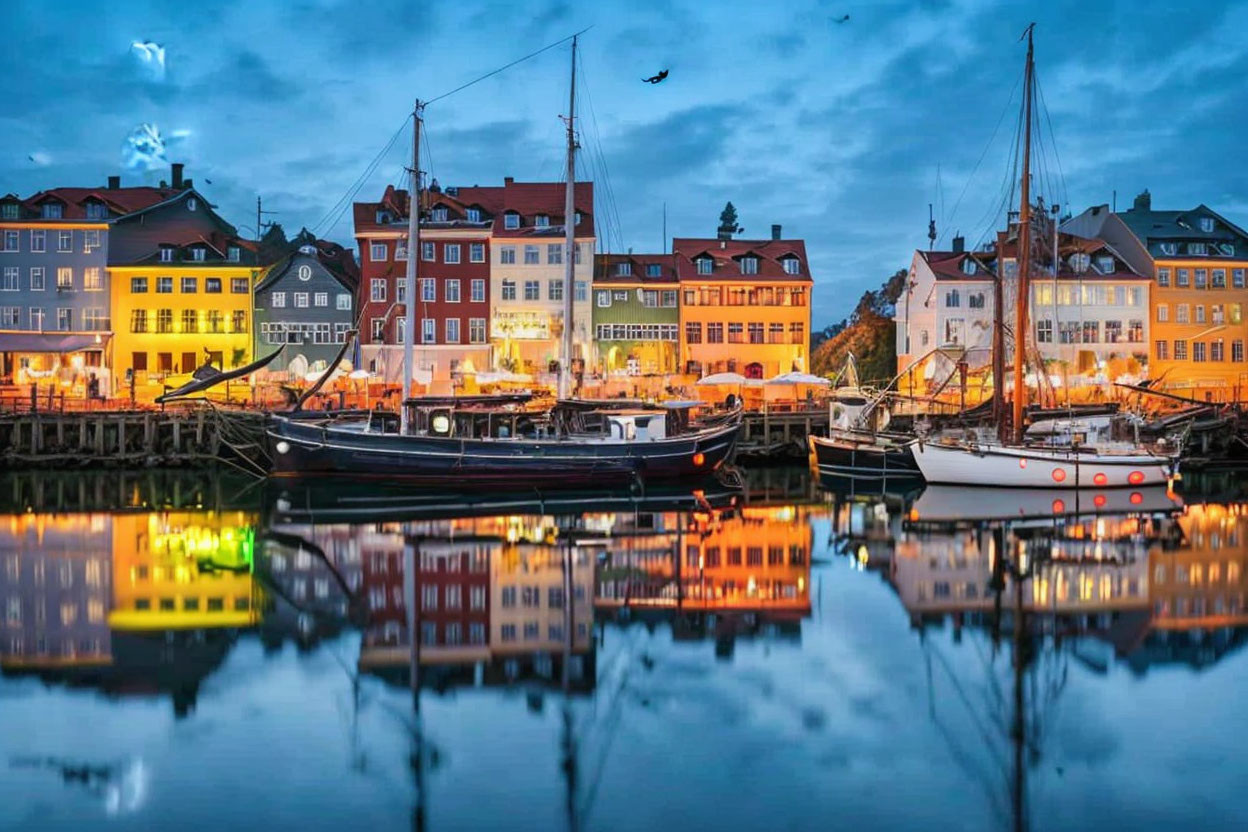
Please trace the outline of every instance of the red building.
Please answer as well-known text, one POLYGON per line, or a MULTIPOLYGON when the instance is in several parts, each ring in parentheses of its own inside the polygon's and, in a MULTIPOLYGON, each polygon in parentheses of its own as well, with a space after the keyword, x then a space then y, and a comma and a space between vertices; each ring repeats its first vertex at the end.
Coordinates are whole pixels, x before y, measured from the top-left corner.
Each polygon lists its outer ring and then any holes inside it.
MULTIPOLYGON (((413 377, 426 385, 445 386, 455 372, 490 368, 489 319, 490 249, 491 228, 502 197, 502 188, 439 188, 435 181, 424 195, 421 222, 421 250, 419 255, 415 344, 416 365, 413 377)), ((359 248, 362 278, 359 291, 363 366, 392 381, 397 381, 406 333, 406 284, 409 193, 389 185, 379 202, 354 204, 355 234, 359 248)))

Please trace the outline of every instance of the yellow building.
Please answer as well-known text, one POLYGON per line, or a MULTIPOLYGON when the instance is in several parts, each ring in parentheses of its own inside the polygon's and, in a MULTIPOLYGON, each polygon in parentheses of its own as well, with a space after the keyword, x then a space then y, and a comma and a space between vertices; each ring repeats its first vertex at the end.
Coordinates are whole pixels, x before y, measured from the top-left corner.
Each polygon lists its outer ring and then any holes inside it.
POLYGON ((764 241, 721 239, 674 239, 673 250, 680 287, 680 367, 687 373, 705 375, 721 372, 737 372, 749 378, 763 379, 796 370, 809 370, 810 297, 813 284, 803 240, 781 240, 779 226, 773 226, 773 239, 764 241))
POLYGON ((259 622, 261 596, 253 575, 254 518, 243 512, 151 512, 113 517, 113 606, 107 622, 114 631, 143 631, 251 626, 259 622))
POLYGON ((160 393, 163 385, 174 386, 185 381, 187 375, 207 362, 222 370, 243 366, 252 360, 253 288, 259 268, 254 245, 237 237, 237 231, 214 213, 209 205, 190 187, 190 181, 173 183, 179 195, 150 208, 118 219, 110 233, 109 267, 113 326, 112 360, 116 393, 125 396, 133 380, 136 398, 150 398, 160 393))

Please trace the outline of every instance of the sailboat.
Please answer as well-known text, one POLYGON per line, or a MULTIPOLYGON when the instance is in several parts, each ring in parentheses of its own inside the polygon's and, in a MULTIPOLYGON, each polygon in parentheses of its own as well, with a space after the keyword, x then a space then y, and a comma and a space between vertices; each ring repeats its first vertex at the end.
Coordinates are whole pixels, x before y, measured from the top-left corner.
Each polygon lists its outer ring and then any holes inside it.
POLYGON ((886 431, 891 414, 883 402, 886 393, 876 394, 860 387, 855 358, 850 353, 843 374, 848 386, 835 388, 829 406, 829 437, 809 436, 810 464, 815 473, 833 480, 842 479, 873 481, 902 480, 919 480, 921 476, 911 449, 915 437, 886 431))
MULTIPOLYGON (((717 471, 733 458, 741 419, 740 407, 726 418, 702 423, 690 417, 691 403, 673 403, 658 409, 621 409, 603 412, 594 426, 578 413, 487 412, 483 405, 404 400, 397 426, 393 418, 337 419, 330 417, 312 419, 273 414, 265 427, 273 476, 346 476, 358 479, 400 480, 439 486, 509 485, 563 487, 702 477, 717 471)), ((574 130, 577 39, 572 40, 572 80, 567 135, 567 169, 565 199, 565 241, 566 287, 574 284, 575 245, 574 200, 576 139, 574 130)), ((420 190, 419 147, 423 107, 418 100, 413 113, 415 140, 413 146, 408 237, 410 252, 420 252, 420 190)), ((558 392, 564 400, 571 394, 573 339, 573 291, 566 291, 558 392)), ((418 257, 407 258, 406 297, 416 298, 418 257)), ((404 342, 403 379, 413 376, 413 337, 404 342)), ((415 303, 406 304, 407 333, 415 332, 415 303)))
MULTIPOLYGON (((1021 197, 1018 230, 1018 281, 1016 305, 1011 442, 1000 442, 972 433, 961 438, 915 443, 912 450, 915 462, 928 483, 1002 487, 1047 488, 1095 487, 1100 488, 1135 487, 1168 483, 1177 472, 1178 456, 1154 451, 1136 443, 1117 441, 1086 441, 1087 437, 1072 429, 1047 433, 1043 441, 1029 441, 1023 414, 1027 396, 1026 372, 1032 208, 1030 200, 1031 135, 1035 82, 1033 32, 1034 23, 1026 31, 1028 45, 1024 80, 1021 197)), ((1000 369, 1003 357, 1000 319, 994 346, 994 365, 1000 369)), ((994 373, 1001 389, 1004 372, 994 373)))

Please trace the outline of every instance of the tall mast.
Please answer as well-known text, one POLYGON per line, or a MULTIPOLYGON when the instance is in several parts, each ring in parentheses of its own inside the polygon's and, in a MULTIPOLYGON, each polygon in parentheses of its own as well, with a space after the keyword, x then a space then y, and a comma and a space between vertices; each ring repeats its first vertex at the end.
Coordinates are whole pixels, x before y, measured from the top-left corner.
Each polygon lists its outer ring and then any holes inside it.
POLYGON ((575 175, 575 131, 574 127, 575 105, 577 37, 573 36, 571 55, 571 79, 567 125, 565 208, 565 236, 564 253, 565 275, 563 295, 563 330, 558 390, 559 398, 568 398, 572 391, 572 360, 574 345, 575 250, 575 236, 576 216, 574 195, 575 175))
POLYGON ((423 105, 417 98, 413 112, 413 147, 412 166, 410 171, 408 237, 406 272, 405 331, 400 404, 401 434, 407 434, 409 427, 408 408, 404 403, 410 394, 411 382, 414 375, 415 308, 416 304, 417 270, 420 257, 419 219, 420 209, 420 186, 419 155, 423 105))
POLYGON ((1029 189, 1030 181, 1030 158, 1034 71, 1033 23, 1027 28, 1026 35, 1028 43, 1024 84, 1024 139, 1018 243, 1018 280, 1016 304, 1012 424, 1015 444, 1021 444, 1024 436, 1023 412, 1026 401, 1025 375, 1026 361, 1026 336, 1028 331, 1029 273, 1031 264, 1030 239, 1031 210, 1029 189))

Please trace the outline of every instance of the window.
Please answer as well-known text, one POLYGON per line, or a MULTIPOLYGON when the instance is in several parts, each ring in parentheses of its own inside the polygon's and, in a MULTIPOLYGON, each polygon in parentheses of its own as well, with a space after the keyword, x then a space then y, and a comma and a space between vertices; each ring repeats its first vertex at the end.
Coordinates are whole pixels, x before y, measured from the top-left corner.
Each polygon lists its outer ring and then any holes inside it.
MULTIPOLYGON (((30 272, 31 291, 45 291, 45 267, 31 267, 30 272)), ((144 291, 147 291, 145 286, 144 291)))
POLYGON ((516 251, 514 246, 501 246, 499 249, 499 260, 500 264, 515 264, 516 260, 516 251))
POLYGON ((444 289, 445 293, 445 301, 449 303, 460 303, 460 280, 456 279, 447 279, 444 289))
POLYGON ((968 294, 968 308, 984 308, 985 304, 985 294, 981 292, 977 293, 968 294))
POLYGON ((16 252, 20 250, 19 245, 19 232, 15 230, 4 230, 4 236, 3 251, 8 252, 16 252))
POLYGON ((173 313, 172 309, 157 309, 156 328, 156 333, 171 333, 173 330, 173 313))
POLYGON ((436 261, 436 246, 434 242, 428 241, 422 241, 421 246, 421 257, 422 261, 432 262, 436 261))
POLYGON ((222 311, 218 309, 212 309, 207 311, 207 327, 206 332, 211 333, 224 333, 224 316, 222 311))
POLYGON ((780 344, 786 342, 785 335, 785 327, 783 323, 770 323, 768 327, 767 343, 772 344, 780 344))
POLYGON ((227 246, 227 258, 228 262, 237 263, 240 259, 240 248, 237 246, 227 246))
POLYGON ((405 317, 398 317, 395 322, 395 343, 400 344, 405 344, 406 342, 407 322, 405 317))
POLYGON ((551 279, 548 283, 548 300, 553 301, 562 301, 564 297, 564 281, 561 279, 551 279))
POLYGON ((72 241, 73 231, 60 231, 58 234, 58 253, 67 253, 72 251, 72 241))
POLYGON ((1236 268, 1232 270, 1232 288, 1245 288, 1245 268, 1236 268))
POLYGON ((436 302, 436 283, 434 279, 430 278, 421 278, 420 282, 421 298, 422 302, 436 302))
POLYGON ((71 267, 58 267, 57 272, 57 286, 58 290, 73 290, 73 272, 71 267))
POLYGON ((485 279, 472 279, 470 285, 470 300, 473 302, 484 302, 486 298, 485 295, 485 279))
POLYGON ((236 333, 247 333, 247 313, 243 310, 234 310, 231 314, 231 332, 236 333))
POLYGON ((1203 289, 1207 288, 1207 269, 1202 268, 1198 268, 1194 270, 1195 283, 1194 284, 1196 289, 1203 289))
POLYGON ((378 342, 384 340, 384 329, 385 319, 378 317, 371 320, 371 336, 373 342, 378 342))
POLYGON ((270 297, 270 308, 286 308, 286 292, 273 292, 270 297))
POLYGON ((546 228, 550 226, 549 216, 544 214, 538 214, 535 218, 535 227, 540 228, 546 228))
POLYGON ((756 275, 758 272, 758 258, 751 256, 741 258, 740 265, 741 274, 746 275, 756 275))
POLYGON ((422 343, 434 343, 436 340, 436 319, 426 318, 422 320, 422 343))
POLYGON ((1082 329, 1082 343, 1098 343, 1100 340, 1100 321, 1084 321, 1082 329))
POLYGON ((72 309, 68 308, 57 308, 57 328, 61 331, 67 331, 72 330, 72 309))
POLYGON ((84 269, 83 275, 84 291, 102 291, 104 287, 102 277, 102 270, 98 267, 88 267, 84 269))
POLYGON ((1178 304, 1176 307, 1176 317, 1175 319, 1177 323, 1188 323, 1190 318, 1190 306, 1187 304, 1178 304))
POLYGON ((447 318, 445 321, 445 343, 456 344, 460 342, 460 318, 447 318))
POLYGON ((220 278, 214 278, 210 277, 205 279, 205 284, 204 289, 205 293, 218 294, 222 292, 222 282, 220 278))
POLYGON ((1162 361, 1168 360, 1168 342, 1165 340, 1157 340, 1155 343, 1155 356, 1157 360, 1162 361))
POLYGON ((1195 322, 1204 324, 1206 321, 1206 307, 1202 304, 1195 305, 1195 322))
POLYGON ((708 257, 703 257, 696 260, 696 270, 698 275, 710 275, 713 271, 713 260, 708 257))
POLYGON ((1159 286, 1164 287, 1169 287, 1170 283, 1170 268, 1159 268, 1157 274, 1157 281, 1159 286))
POLYGON ((20 271, 19 267, 14 266, 10 267, 4 267, 2 281, 0 281, 0 291, 18 291, 20 271))
POLYGON ((1220 362, 1225 360, 1224 349, 1224 340, 1216 340, 1210 343, 1210 360, 1216 362, 1220 362))
POLYGON ((1189 270, 1185 268, 1180 268, 1176 270, 1176 285, 1179 287, 1188 287, 1190 284, 1189 270))
POLYGON ((506 279, 502 281, 502 300, 516 300, 516 283, 514 280, 506 279))
POLYGON ((1127 289, 1127 306, 1137 307, 1141 306, 1143 302, 1143 289, 1136 287, 1127 289))
POLYGON ((387 297, 387 284, 385 278, 373 278, 370 282, 370 302, 385 302, 387 297))
POLYGON ((1196 255, 1203 256, 1207 254, 1207 248, 1205 243, 1187 243, 1187 253, 1190 255, 1196 255))
POLYGON ((1122 322, 1119 320, 1106 320, 1104 326, 1104 339, 1106 343, 1118 343, 1122 341, 1122 322))
POLYGON ((655 290, 642 290, 642 296, 643 306, 647 308, 656 308, 658 305, 658 292, 655 290))
POLYGON ((407 285, 405 279, 399 279, 396 283, 396 303, 405 303, 407 298, 407 285))
POLYGON ((42 332, 44 329, 44 310, 41 308, 36 308, 32 307, 30 310, 30 330, 42 332))
POLYGON ((248 278, 245 277, 231 278, 231 293, 236 294, 247 294, 250 290, 250 282, 248 278))
POLYGON ((956 308, 960 306, 960 295, 958 290, 951 290, 946 292, 945 297, 945 306, 949 308, 956 308))
POLYGON ((431 214, 431 221, 437 223, 443 223, 448 221, 448 208, 439 206, 432 209, 431 214))
POLYGON ((1214 220, 1209 217, 1201 217, 1199 220, 1199 226, 1201 231, 1208 233, 1214 232, 1214 220))
POLYGON ((19 218, 19 205, 14 202, 9 202, 4 204, 0 210, 0 218, 8 220, 19 218))
POLYGON ((723 323, 713 322, 707 324, 707 343, 724 343, 724 327, 723 323))
POLYGON ((749 344, 760 344, 764 343, 764 328, 762 322, 748 323, 749 344))
POLYGON ((1128 341, 1131 343, 1143 343, 1143 321, 1139 319, 1133 319, 1128 322, 1128 341))
POLYGON ((328 293, 324 292, 318 292, 314 294, 313 302, 315 307, 328 307, 328 293))
POLYGON ((805 344, 804 326, 804 322, 791 322, 789 327, 790 339, 790 343, 795 344, 805 344))
POLYGON ((1186 361, 1188 357, 1187 343, 1186 340, 1174 340, 1174 359, 1178 361, 1186 361))
POLYGON ((535 265, 540 263, 540 253, 537 245, 524 245, 524 263, 527 265, 535 265))
POLYGON ((486 341, 486 322, 484 318, 469 318, 469 340, 471 344, 484 344, 486 341))
POLYGON ((606 308, 611 306, 611 295, 610 291, 602 290, 596 291, 597 306, 601 308, 606 308))
POLYGON ((1156 308, 1156 320, 1159 322, 1168 322, 1169 318, 1169 308, 1167 304, 1158 304, 1156 308))
POLYGON ((192 249, 192 260, 196 262, 205 262, 206 250, 203 246, 197 246, 192 249))
POLYGON ((1244 362, 1244 342, 1240 339, 1232 340, 1231 353, 1231 360, 1235 362, 1244 362))
POLYGON ((21 307, 2 307, 0 310, 0 326, 8 328, 16 328, 20 325, 21 311, 21 307))
POLYGON ((1201 341, 1193 342, 1192 349, 1192 360, 1195 362, 1206 362, 1206 343, 1201 341))
POLYGON ((460 244, 449 244, 444 244, 444 263, 449 264, 459 264, 461 261, 461 248, 460 244))
POLYGON ((507 212, 504 216, 504 228, 508 230, 514 230, 520 228, 520 215, 514 212, 507 212))
POLYGON ((336 296, 336 309, 340 311, 350 311, 352 307, 351 296, 349 293, 338 293, 336 296))
POLYGON ((527 301, 535 301, 540 299, 540 283, 536 280, 526 280, 524 284, 524 299, 527 301))
POLYGON ((687 321, 685 325, 685 337, 686 343, 694 344, 698 344, 702 342, 702 326, 701 322, 687 321))
POLYGON ((385 262, 388 258, 388 246, 384 243, 372 243, 370 246, 370 260, 374 262, 385 262))
POLYGON ((1211 286, 1214 288, 1226 288, 1226 269, 1213 269, 1211 273, 1211 286))
POLYGON ((469 258, 471 263, 485 263, 485 250, 484 243, 469 243, 469 258))
POLYGON ((468 222, 473 223, 481 222, 481 215, 480 208, 468 208, 466 212, 466 218, 468 222))
POLYGON ((309 294, 306 292, 293 292, 294 307, 299 308, 307 308, 309 304, 309 294))
POLYGON ((578 280, 573 282, 575 287, 574 294, 574 301, 580 303, 587 302, 588 298, 588 282, 586 281, 578 280))
POLYGON ((729 323, 728 328, 728 343, 735 343, 737 344, 744 343, 743 338, 744 326, 740 323, 729 323))
POLYGON ((198 330, 198 315, 196 310, 187 309, 182 311, 181 316, 181 332, 186 333, 196 333, 198 330))
POLYGON ((782 261, 784 272, 791 275, 800 275, 800 260, 795 257, 785 257, 782 261))
POLYGON ((31 230, 31 252, 37 252, 41 253, 46 251, 46 230, 31 230))
POLYGON ((197 292, 198 284, 198 279, 195 277, 183 277, 181 280, 181 292, 188 294, 197 292))
POLYGON ((1036 338, 1038 343, 1052 343, 1053 339, 1053 320, 1045 319, 1037 321, 1036 330, 1036 338))

